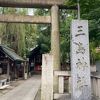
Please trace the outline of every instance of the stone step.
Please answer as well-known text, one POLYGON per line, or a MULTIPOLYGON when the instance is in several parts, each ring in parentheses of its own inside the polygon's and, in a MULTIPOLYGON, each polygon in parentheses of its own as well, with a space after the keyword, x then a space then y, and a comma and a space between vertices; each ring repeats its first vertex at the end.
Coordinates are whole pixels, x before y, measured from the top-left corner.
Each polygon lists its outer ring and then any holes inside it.
POLYGON ((62 94, 60 93, 54 93, 54 100, 71 100, 71 94, 67 93, 62 94))

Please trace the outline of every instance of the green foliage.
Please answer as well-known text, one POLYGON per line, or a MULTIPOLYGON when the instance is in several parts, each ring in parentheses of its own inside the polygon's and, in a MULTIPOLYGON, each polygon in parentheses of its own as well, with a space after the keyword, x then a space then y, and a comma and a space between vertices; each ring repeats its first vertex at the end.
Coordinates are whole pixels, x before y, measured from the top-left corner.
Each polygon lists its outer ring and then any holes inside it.
MULTIPOLYGON (((51 47, 50 43, 51 44, 50 38, 51 30, 50 32, 51 28, 50 25, 45 24, 47 25, 43 24, 39 24, 41 25, 37 25, 37 46, 38 44, 41 48, 41 53, 46 53, 50 51, 50 45, 51 47)), ((39 9, 35 11, 35 15, 38 15, 45 16, 50 14, 49 10, 45 9, 39 9)))
MULTIPOLYGON (((7 45, 16 51, 19 55, 24 56, 25 54, 25 25, 23 24, 8 23, 3 24, 1 26, 3 27, 1 29, 2 33, 1 31, 2 35, 2 44, 6 44, 7 45)), ((14 8, 1 8, 1 13, 4 14, 17 14, 15 13, 23 14, 21 13, 25 14, 25 10, 23 11, 18 10, 20 9, 14 8)))
MULTIPOLYGON (((41 53, 46 53, 50 51, 51 42, 50 39, 51 28, 50 25, 40 25, 20 24, 9 23, 5 24, 0 24, 0 35, 3 39, 2 38, 2 43, 4 43, 14 48, 20 55, 24 56, 29 52, 30 48, 32 48, 37 45, 41 46, 41 53)), ((98 53, 96 53, 96 48, 99 47, 100 47, 100 0, 80 0, 81 14, 81 18, 89 20, 89 28, 90 46, 91 60, 94 64, 95 60, 96 60, 100 59, 100 57, 98 53)), ((61 62, 64 63, 67 61, 68 61, 70 52, 70 28, 71 20, 77 17, 77 11, 60 10, 60 39, 61 57, 61 62)), ((16 8, 0 8, 0 13, 3 14, 19 14, 24 15, 28 13, 28 9, 26 9, 20 8, 22 9, 16 8)), ((45 16, 50 15, 50 10, 44 9, 36 9, 38 10, 34 10, 34 15, 39 16, 37 15, 45 16)), ((76 6, 77 4, 77 0, 65 0, 65 5, 68 6, 76 6)))
POLYGON ((90 51, 91 55, 92 63, 95 63, 96 60, 100 60, 100 53, 96 53, 96 48, 100 46, 100 1, 98 0, 91 0, 93 1, 89 1, 89 3, 88 7, 89 5, 88 14, 86 13, 85 15, 84 13, 83 17, 84 19, 84 15, 86 16, 89 21, 89 25, 90 29, 89 27, 90 31, 89 29, 90 44, 90 51))
POLYGON ((61 18, 60 29, 60 41, 61 55, 61 62, 64 63, 68 60, 70 55, 69 56, 70 50, 70 25, 72 18, 72 16, 68 17, 67 16, 63 22, 61 18))
POLYGON ((50 51, 50 45, 51 47, 50 43, 51 45, 50 38, 50 26, 48 25, 44 26, 46 25, 39 25, 37 29, 38 31, 37 30, 38 34, 37 32, 38 36, 37 39, 37 43, 41 48, 41 53, 46 53, 50 51))
MULTIPOLYGON (((100 59, 99 55, 100 54, 96 53, 96 48, 99 47, 100 47, 100 0, 80 0, 81 13, 81 17, 82 19, 86 19, 89 20, 89 30, 90 44, 90 52, 91 56, 90 54, 92 60, 91 60, 93 64, 96 60, 100 59)), ((69 4, 74 5, 77 3, 77 0, 70 0, 69 3, 69 4)))
POLYGON ((28 55, 30 51, 30 48, 32 48, 36 46, 38 44, 36 42, 37 38, 37 34, 36 29, 37 31, 37 26, 36 25, 28 24, 26 25, 25 26, 25 32, 26 36, 25 37, 26 51, 26 55, 28 55))

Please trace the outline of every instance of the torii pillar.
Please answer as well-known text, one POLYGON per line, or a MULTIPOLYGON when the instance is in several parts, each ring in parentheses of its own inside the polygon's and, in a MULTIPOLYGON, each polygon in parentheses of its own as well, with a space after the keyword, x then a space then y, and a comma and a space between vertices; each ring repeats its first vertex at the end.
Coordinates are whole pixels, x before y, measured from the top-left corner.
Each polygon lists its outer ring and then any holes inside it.
MULTIPOLYGON (((59 33, 59 7, 57 5, 53 5, 51 8, 51 29, 52 27, 51 34, 51 52, 53 56, 54 61, 53 62, 53 70, 56 71, 60 70, 60 48, 59 33)), ((58 83, 58 78, 54 76, 54 77, 53 81, 54 79, 53 84, 53 89, 54 93, 57 93, 58 91, 58 85, 59 81, 58 83)))

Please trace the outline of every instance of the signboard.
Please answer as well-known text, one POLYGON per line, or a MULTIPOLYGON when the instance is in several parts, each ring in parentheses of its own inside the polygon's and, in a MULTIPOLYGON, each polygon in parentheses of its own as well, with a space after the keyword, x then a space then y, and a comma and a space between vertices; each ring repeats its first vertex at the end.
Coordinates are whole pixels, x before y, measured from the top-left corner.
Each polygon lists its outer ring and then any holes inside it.
POLYGON ((71 26, 71 69, 72 73, 71 71, 72 81, 72 100, 91 100, 91 89, 90 74, 90 66, 89 51, 89 44, 88 29, 88 21, 86 20, 73 20, 71 26))

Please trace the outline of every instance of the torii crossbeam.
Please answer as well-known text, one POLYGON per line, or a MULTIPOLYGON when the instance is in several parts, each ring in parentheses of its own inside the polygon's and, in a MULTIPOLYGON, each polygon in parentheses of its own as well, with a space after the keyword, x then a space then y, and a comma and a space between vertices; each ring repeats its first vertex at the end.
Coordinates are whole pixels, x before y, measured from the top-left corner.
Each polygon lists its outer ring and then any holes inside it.
POLYGON ((60 5, 58 6, 64 5, 64 1, 66 0, 0 0, 0 6, 5 7, 26 7, 30 8, 39 7, 51 7, 53 5, 60 5))

